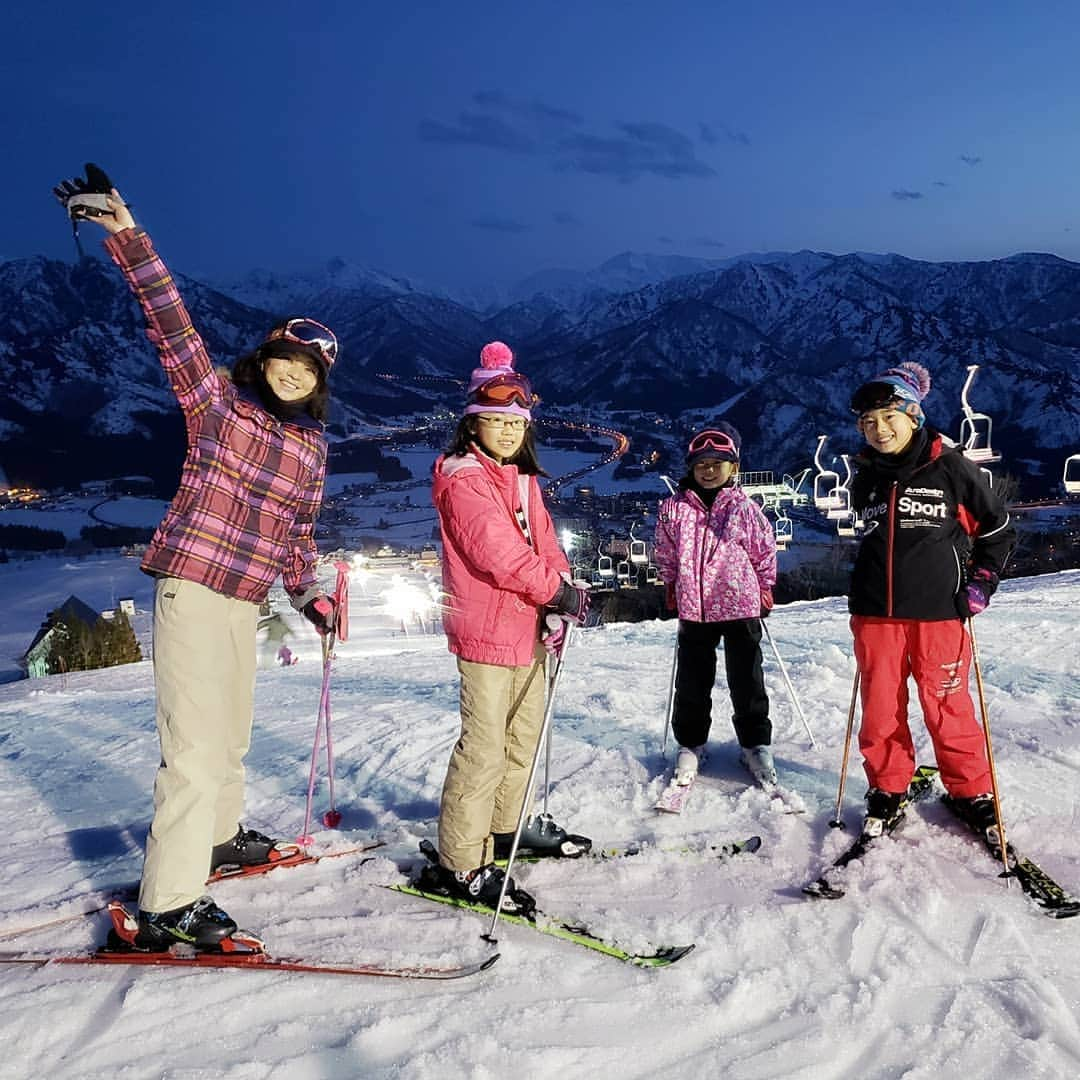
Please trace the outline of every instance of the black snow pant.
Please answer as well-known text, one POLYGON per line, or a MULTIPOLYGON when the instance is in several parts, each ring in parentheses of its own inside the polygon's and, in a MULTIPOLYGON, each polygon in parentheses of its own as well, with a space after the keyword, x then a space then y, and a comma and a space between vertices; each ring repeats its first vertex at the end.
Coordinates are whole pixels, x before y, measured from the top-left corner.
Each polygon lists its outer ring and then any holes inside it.
POLYGON ((759 618, 708 623, 679 620, 677 670, 673 722, 674 737, 681 746, 696 747, 707 743, 712 721, 711 694, 716 677, 717 647, 723 641, 727 682, 733 708, 732 720, 740 747, 771 745, 771 723, 769 717, 769 701, 764 684, 761 646, 762 629, 759 618))

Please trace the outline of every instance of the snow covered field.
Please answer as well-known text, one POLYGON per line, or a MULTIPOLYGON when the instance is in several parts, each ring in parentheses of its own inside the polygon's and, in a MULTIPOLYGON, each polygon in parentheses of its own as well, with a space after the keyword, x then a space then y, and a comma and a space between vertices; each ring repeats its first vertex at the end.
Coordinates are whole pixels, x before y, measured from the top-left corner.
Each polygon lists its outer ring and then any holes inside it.
MULTIPOLYGON (((828 829, 853 673, 844 603, 836 600, 779 607, 769 622, 819 742, 811 751, 766 651, 780 777, 804 799, 807 814, 786 814, 739 775, 723 686, 718 687, 710 760, 683 816, 659 818, 652 809, 665 769, 660 743, 675 623, 606 626, 585 631, 569 655, 556 712, 550 811, 601 845, 633 839, 680 846, 761 834, 762 850, 727 861, 655 851, 612 862, 551 862, 522 868, 518 875, 547 911, 577 917, 632 948, 697 943, 695 952, 668 970, 642 971, 518 927, 500 930, 500 961, 487 973, 449 984, 243 972, 0 968, 0 1077, 324 1080, 328 1078, 574 1078, 623 1077, 835 1078, 1074 1077, 1080 1070, 1080 919, 1057 923, 1035 911, 935 801, 915 807, 905 828, 852 873, 848 897, 835 902, 806 900, 798 890, 852 836, 828 829)), ((318 848, 331 849, 378 837, 390 845, 369 862, 349 857, 214 888, 214 896, 243 926, 262 933, 273 953, 331 960, 444 961, 484 955, 486 921, 384 890, 422 837, 432 837, 443 771, 457 728, 456 671, 441 636, 391 636, 384 618, 366 614, 356 587, 352 639, 339 647, 332 689, 342 829, 317 833, 318 848)), ((0 686, 0 803, 9 850, 0 886, 0 934, 77 909, 89 891, 138 877, 156 758, 150 664, 0 686)), ((1005 583, 977 626, 1004 805, 1012 839, 1065 885, 1079 890, 1080 675, 1076 634, 1080 572, 1005 583)), ((246 820, 290 838, 300 831, 320 678, 313 635, 295 668, 260 671, 246 820)), ((0 948, 84 948, 104 937, 103 916, 0 942, 0 948)), ((29 575, 0 567, 6 607, 25 607, 29 575)), ((854 754, 845 817, 856 825, 864 783, 854 754)))

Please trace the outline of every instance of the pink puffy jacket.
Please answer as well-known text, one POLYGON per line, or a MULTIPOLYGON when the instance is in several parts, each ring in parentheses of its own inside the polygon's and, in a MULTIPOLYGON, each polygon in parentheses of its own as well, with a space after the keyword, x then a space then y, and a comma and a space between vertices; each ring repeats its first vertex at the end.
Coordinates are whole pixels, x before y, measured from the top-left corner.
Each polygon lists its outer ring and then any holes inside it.
POLYGON ((776 580, 776 552, 774 532, 761 509, 737 485, 720 489, 710 509, 706 507, 696 492, 688 489, 661 501, 655 539, 655 560, 663 581, 674 583, 679 617, 693 622, 716 622, 760 617, 762 589, 771 589, 776 580))
POLYGON ((555 595, 562 575, 570 572, 568 563, 558 543, 535 476, 520 475, 515 465, 500 465, 475 449, 464 455, 439 457, 434 468, 433 501, 438 510, 443 544, 444 625, 451 652, 466 660, 502 666, 526 666, 532 664, 539 635, 539 609, 555 595), (533 541, 531 547, 515 514, 522 509, 533 541))

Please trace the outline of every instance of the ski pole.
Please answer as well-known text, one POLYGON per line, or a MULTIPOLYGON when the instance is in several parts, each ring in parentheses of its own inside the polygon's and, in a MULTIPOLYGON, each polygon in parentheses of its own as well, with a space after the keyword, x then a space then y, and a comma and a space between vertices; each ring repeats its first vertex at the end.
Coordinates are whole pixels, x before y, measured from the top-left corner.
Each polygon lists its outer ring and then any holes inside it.
POLYGON ((556 693, 564 665, 564 660, 573 632, 574 624, 568 621, 565 634, 558 653, 543 717, 542 723, 518 820, 504 874, 502 886, 488 931, 482 938, 492 944, 497 942, 494 933, 511 878, 511 873, 526 819, 531 808, 540 761, 540 747, 547 739, 553 713, 556 693))
POLYGON ((316 769, 321 735, 329 697, 329 682, 334 633, 332 629, 322 641, 323 663, 323 675, 319 706, 314 736, 306 803, 305 817, 302 831, 296 841, 303 846, 308 846, 314 841, 309 831, 310 828, 316 769))
POLYGON ((313 839, 309 831, 310 827, 316 771, 321 731, 325 727, 330 808, 323 815, 323 824, 329 828, 335 828, 341 823, 341 813, 336 809, 334 789, 334 764, 329 685, 334 646, 337 640, 347 640, 349 619, 348 610, 348 586, 349 564, 340 561, 334 564, 337 571, 334 595, 334 625, 322 641, 323 675, 319 707, 314 737, 306 804, 304 826, 298 842, 305 846, 311 844, 313 839))
POLYGON ((855 713, 861 678, 861 670, 856 665, 848 714, 847 723, 840 774, 835 817, 827 823, 830 827, 843 829, 845 826, 841 814, 853 729, 855 713))
POLYGON ((973 617, 969 615, 967 624, 971 645, 972 657, 980 706, 981 716, 995 808, 995 820, 999 836, 1001 855, 1007 886, 1012 875, 1008 860, 1008 852, 994 759, 987 707, 986 703, 973 617))
POLYGON ((800 718, 810 740, 810 748, 816 748, 816 743, 806 717, 797 697, 792 683, 777 646, 770 631, 766 620, 762 619, 761 624, 774 654, 783 679, 795 710, 800 718))
MULTIPOLYGON (((349 615, 348 604, 349 564, 339 560, 335 565, 337 573, 334 596, 335 615, 334 634, 327 655, 327 665, 332 657, 333 648, 336 643, 347 640, 348 636, 349 615)), ((335 775, 331 710, 329 690, 329 670, 326 681, 323 710, 326 738, 329 808, 323 815, 323 824, 329 828, 336 828, 341 824, 342 814, 336 809, 334 782, 335 775)))
MULTIPOLYGON (((552 729, 549 724, 547 734, 545 756, 545 770, 543 804, 543 814, 546 819, 548 815, 548 807, 550 784, 552 741, 552 729)), ((554 679, 557 672, 557 666, 548 682, 547 697, 548 701, 553 697, 554 685, 554 679)))
POLYGON ((675 694, 678 669, 678 642, 676 638, 676 644, 673 652, 665 719, 662 746, 662 756, 666 758, 666 747, 669 731, 673 718, 675 694))

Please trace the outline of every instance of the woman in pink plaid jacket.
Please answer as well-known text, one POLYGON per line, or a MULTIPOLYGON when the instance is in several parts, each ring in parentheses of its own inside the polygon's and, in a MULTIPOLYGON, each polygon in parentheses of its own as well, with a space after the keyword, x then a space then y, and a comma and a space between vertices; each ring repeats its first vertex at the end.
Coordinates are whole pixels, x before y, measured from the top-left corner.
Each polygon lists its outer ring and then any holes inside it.
POLYGON ((327 377, 339 351, 333 332, 310 319, 289 319, 275 326, 255 351, 237 361, 231 377, 216 370, 166 268, 114 187, 107 199, 108 210, 92 216, 109 234, 104 246, 125 277, 146 315, 147 329, 186 420, 187 448, 179 489, 151 541, 141 567, 156 578, 153 649, 161 759, 154 786, 155 811, 147 841, 135 948, 161 952, 177 942, 215 951, 237 925, 204 891, 207 875, 224 866, 275 862, 289 850, 271 838, 243 827, 244 765, 252 728, 257 610, 279 573, 293 604, 325 635, 334 622, 333 603, 317 586, 314 528, 322 497, 327 453, 323 424, 328 397, 327 377))

